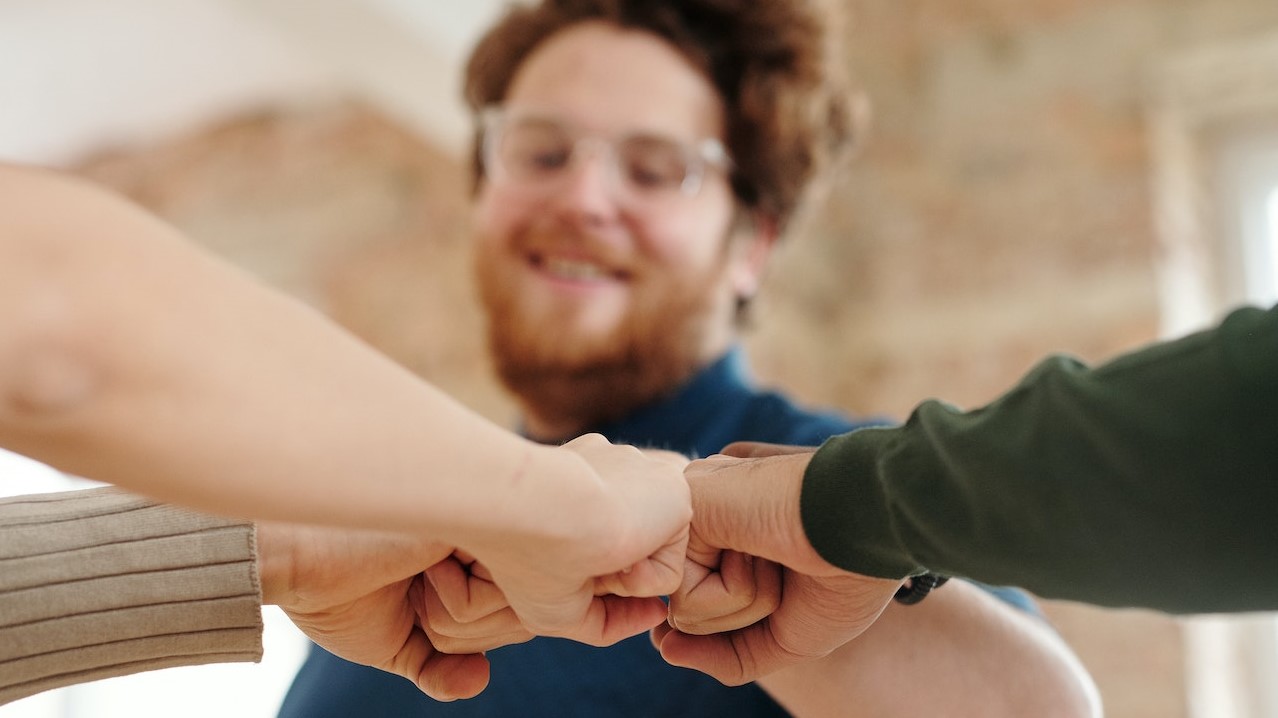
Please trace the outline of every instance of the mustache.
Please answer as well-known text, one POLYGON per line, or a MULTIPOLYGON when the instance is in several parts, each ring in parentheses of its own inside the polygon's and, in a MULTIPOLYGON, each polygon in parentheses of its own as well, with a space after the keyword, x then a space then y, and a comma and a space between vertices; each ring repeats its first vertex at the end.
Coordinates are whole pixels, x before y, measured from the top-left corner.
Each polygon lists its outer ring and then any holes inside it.
POLYGON ((570 226, 552 226, 548 227, 534 227, 513 237, 512 247, 521 253, 543 257, 560 256, 591 262, 611 271, 629 274, 634 264, 633 252, 629 248, 633 242, 608 236, 612 233, 597 232, 570 226))

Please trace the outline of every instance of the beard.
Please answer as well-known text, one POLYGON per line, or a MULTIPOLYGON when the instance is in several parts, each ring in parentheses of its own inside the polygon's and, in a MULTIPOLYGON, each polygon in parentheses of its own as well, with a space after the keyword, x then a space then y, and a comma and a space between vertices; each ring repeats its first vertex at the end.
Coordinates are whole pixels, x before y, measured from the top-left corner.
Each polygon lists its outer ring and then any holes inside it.
POLYGON ((712 357, 707 356, 707 337, 723 331, 722 286, 727 264, 717 263, 707 275, 683 277, 666 287, 637 294, 624 318, 602 335, 583 336, 573 331, 571 324, 533 315, 519 295, 519 283, 506 276, 499 262, 487 262, 477 255, 476 274, 480 297, 488 316, 488 346, 501 382, 520 400, 526 411, 551 426, 573 426, 574 435, 602 423, 614 421, 673 393, 712 357))

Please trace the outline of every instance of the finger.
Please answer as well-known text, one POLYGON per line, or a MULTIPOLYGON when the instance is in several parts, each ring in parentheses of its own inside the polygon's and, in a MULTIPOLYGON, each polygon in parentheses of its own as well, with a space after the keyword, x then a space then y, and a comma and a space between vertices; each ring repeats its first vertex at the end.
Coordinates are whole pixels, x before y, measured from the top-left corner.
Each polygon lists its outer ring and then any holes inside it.
POLYGON ((666 632, 659 645, 661 656, 671 665, 698 670, 729 686, 743 685, 767 674, 803 660, 787 653, 770 638, 766 620, 741 630, 702 636, 689 635, 675 630, 666 632))
POLYGON ((701 635, 740 629, 760 621, 773 613, 780 605, 782 589, 782 571, 778 564, 737 552, 724 552, 722 561, 717 571, 710 572, 701 582, 687 590, 672 595, 670 601, 670 621, 680 632, 701 635))
POLYGON ((774 561, 803 572, 816 575, 829 575, 844 573, 820 556, 810 544, 802 526, 800 503, 804 475, 812 455, 810 451, 751 459, 724 459, 716 463, 690 467, 685 473, 691 491, 694 510, 692 521, 693 528, 705 542, 712 546, 739 551, 774 561))
MULTIPOLYGON (((410 680, 429 696, 437 700, 446 701, 473 697, 482 691, 488 683, 490 670, 487 658, 479 653, 451 655, 438 651, 419 625, 414 625, 403 647, 395 656, 388 670, 410 680)), ((409 598, 420 620, 420 609, 425 582, 418 576, 409 585, 409 598)))
POLYGON ((663 546, 647 558, 631 566, 625 571, 597 578, 595 582, 596 594, 607 593, 625 597, 650 597, 667 595, 679 589, 684 580, 684 567, 690 529, 685 526, 663 546))
MULTIPOLYGON (((491 581, 473 573, 454 558, 447 558, 423 572, 447 614, 461 623, 473 623, 509 607, 509 602, 499 588, 491 581)), ((486 568, 482 573, 487 574, 486 568)))
POLYGON ((815 447, 810 447, 759 442, 734 442, 724 447, 719 453, 723 455, 739 458, 755 458, 802 453, 811 453, 815 451, 815 447))
MULTIPOLYGON (((675 627, 688 611, 687 599, 694 594, 708 581, 719 581, 714 576, 723 562, 724 550, 706 543, 696 530, 691 530, 685 557, 682 582, 679 588, 669 596, 670 622, 675 627)), ((741 607, 737 605, 728 606, 716 605, 712 615, 735 612, 741 607)))
POLYGON ((441 654, 454 655, 462 655, 483 653, 495 649, 527 642, 536 636, 522 628, 510 633, 472 638, 452 638, 434 633, 427 628, 422 628, 424 633, 441 654))
POLYGON ((495 581, 489 569, 482 563, 478 561, 474 561, 467 567, 474 578, 487 582, 495 586, 495 581))
POLYGON ((421 615, 421 627, 431 641, 440 651, 451 654, 476 653, 515 643, 521 643, 530 640, 534 636, 524 628, 511 608, 507 607, 471 622, 462 622, 454 618, 440 600, 438 593, 429 582, 424 582, 421 589, 421 601, 425 611, 421 615))
POLYGON ((546 634, 565 638, 596 646, 608 646, 630 637, 647 631, 664 622, 667 615, 667 605, 659 598, 654 597, 642 598, 609 596, 593 597, 583 621, 573 629, 546 634))
POLYGON ((663 622, 652 628, 649 633, 650 641, 655 649, 660 650, 660 646, 662 641, 666 635, 675 630, 668 622, 663 622))
MULTIPOLYGON (((485 689, 490 679, 490 667, 488 659, 481 653, 454 655, 432 651, 415 675, 405 676, 414 682, 423 693, 436 700, 449 701, 474 697, 485 689)), ((409 642, 420 640, 427 643, 423 634, 415 634, 409 642)))
POLYGON ((690 527, 688 543, 685 552, 685 571, 684 586, 690 585, 688 579, 688 571, 696 569, 694 573, 703 579, 706 573, 717 570, 722 562, 723 548, 706 541, 696 527, 690 527))
POLYGON ((456 559, 472 577, 495 584, 495 582, 489 569, 473 555, 463 549, 457 548, 452 551, 452 557, 456 559))

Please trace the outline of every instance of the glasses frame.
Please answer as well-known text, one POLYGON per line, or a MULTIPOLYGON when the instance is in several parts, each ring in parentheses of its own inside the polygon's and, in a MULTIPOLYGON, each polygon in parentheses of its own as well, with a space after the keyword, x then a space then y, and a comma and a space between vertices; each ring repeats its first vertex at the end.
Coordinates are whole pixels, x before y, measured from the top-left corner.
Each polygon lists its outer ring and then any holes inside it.
POLYGON ((641 196, 654 194, 654 189, 636 186, 621 169, 618 147, 636 137, 656 137, 678 148, 683 156, 686 171, 676 193, 684 197, 694 197, 699 193, 708 170, 717 170, 727 175, 735 168, 722 142, 715 138, 704 138, 692 143, 654 133, 639 131, 625 133, 611 138, 583 131, 572 123, 547 113, 513 111, 500 105, 489 105, 479 112, 479 125, 481 129, 480 160, 485 176, 492 177, 510 174, 498 158, 498 146, 501 135, 510 119, 535 119, 562 126, 572 143, 566 168, 571 169, 579 160, 584 145, 605 147, 610 170, 617 185, 641 196))

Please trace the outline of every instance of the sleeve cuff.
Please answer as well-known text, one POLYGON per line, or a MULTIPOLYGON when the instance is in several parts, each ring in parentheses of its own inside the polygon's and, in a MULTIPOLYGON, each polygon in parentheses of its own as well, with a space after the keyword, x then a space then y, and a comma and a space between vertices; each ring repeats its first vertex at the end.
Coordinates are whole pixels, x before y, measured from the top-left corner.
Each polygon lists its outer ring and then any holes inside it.
POLYGON ((0 504, 0 704, 57 687, 166 667, 237 661, 259 661, 262 654, 261 596, 256 567, 254 528, 250 523, 202 515, 160 504, 110 488, 14 498, 0 504))
POLYGON ((814 455, 805 472, 800 502, 803 526, 810 543, 823 558, 839 568, 867 576, 896 579, 923 573, 925 569, 914 560, 901 544, 894 528, 881 473, 882 456, 898 432, 895 428, 867 428, 828 439, 814 455))

